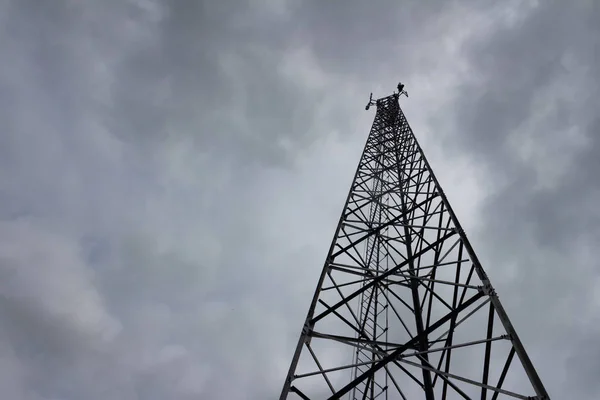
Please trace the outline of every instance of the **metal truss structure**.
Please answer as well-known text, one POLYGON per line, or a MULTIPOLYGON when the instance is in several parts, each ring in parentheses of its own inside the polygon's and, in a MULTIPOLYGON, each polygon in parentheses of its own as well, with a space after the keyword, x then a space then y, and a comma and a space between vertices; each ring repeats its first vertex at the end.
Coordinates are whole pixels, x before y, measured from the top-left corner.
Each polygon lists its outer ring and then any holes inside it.
POLYGON ((404 86, 399 84, 398 92, 375 101, 371 99, 367 106, 376 105, 377 112, 340 219, 279 399, 418 399, 550 399, 503 307, 425 157, 399 105, 404 86))

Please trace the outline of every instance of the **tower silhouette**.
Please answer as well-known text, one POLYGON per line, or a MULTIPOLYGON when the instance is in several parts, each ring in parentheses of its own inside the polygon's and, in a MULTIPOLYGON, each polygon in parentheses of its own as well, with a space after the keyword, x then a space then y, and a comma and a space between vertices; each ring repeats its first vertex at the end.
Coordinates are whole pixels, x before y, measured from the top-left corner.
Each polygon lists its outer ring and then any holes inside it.
POLYGON ((398 92, 368 103, 366 109, 376 105, 376 115, 356 172, 285 380, 280 399, 427 399, 550 399, 500 301, 439 184, 399 105, 399 97, 405 93, 403 84, 398 84, 398 92))

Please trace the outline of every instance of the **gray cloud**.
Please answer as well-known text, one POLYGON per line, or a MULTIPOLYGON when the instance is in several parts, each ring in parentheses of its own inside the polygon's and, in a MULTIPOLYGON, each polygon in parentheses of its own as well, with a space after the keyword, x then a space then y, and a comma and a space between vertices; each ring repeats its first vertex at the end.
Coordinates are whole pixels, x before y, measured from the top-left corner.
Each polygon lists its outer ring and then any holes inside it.
MULTIPOLYGON (((490 265, 511 271, 512 278, 502 285, 500 292, 513 313, 516 324, 530 346, 543 376, 548 378, 549 390, 557 396, 570 397, 575 389, 584 398, 596 397, 598 388, 591 376, 599 374, 592 362, 575 368, 574 357, 590 359, 581 352, 582 343, 588 343, 590 354, 598 352, 592 338, 598 335, 596 312, 598 304, 593 293, 600 271, 595 254, 596 244, 600 238, 599 215, 594 205, 600 200, 596 176, 598 171, 598 126, 596 112, 599 104, 597 76, 600 72, 595 54, 600 34, 596 22, 600 16, 597 6, 590 2, 577 2, 569 5, 559 2, 540 3, 518 23, 497 29, 473 42, 464 49, 476 80, 462 86, 455 96, 455 133, 448 137, 448 146, 452 151, 469 152, 497 186, 482 205, 479 242, 490 265), (564 339, 570 343, 553 354, 555 362, 565 362, 571 372, 564 377, 547 365, 550 355, 544 349, 550 342, 558 346, 564 339), (524 302, 531 302, 531 313, 518 313, 524 302), (554 332, 552 336, 540 335, 549 331, 554 332), (569 340, 576 331, 577 339, 569 340)), ((492 278, 503 279, 504 271, 491 269, 492 278)))
POLYGON ((594 179, 598 165, 597 70, 598 8, 590 2, 529 4, 407 2, 401 6, 382 1, 379 5, 270 2, 115 1, 41 4, 9 0, 0 3, 0 276, 0 361, 2 390, 11 399, 275 398, 279 390, 372 116, 361 111, 370 91, 383 94, 405 79, 411 96, 405 104, 407 115, 489 271, 542 376, 554 397, 596 398, 599 389, 594 379, 598 300, 592 290, 598 278, 596 242, 600 236, 594 207, 600 193, 594 179))

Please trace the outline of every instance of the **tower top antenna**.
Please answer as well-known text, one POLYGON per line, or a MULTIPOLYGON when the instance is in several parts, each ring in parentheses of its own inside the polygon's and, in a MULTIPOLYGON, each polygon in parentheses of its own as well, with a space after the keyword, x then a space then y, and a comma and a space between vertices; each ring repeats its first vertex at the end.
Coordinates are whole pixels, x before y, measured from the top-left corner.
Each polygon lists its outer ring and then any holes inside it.
MULTIPOLYGON (((398 82, 397 88, 398 92, 393 92, 392 96, 394 96, 398 97, 402 95, 404 95, 408 98, 408 94, 405 89, 405 85, 400 82, 399 84, 398 82)), ((378 101, 382 99, 374 100, 373 99, 373 93, 371 93, 370 96, 369 100, 364 109, 368 111, 372 105, 376 105, 378 101)), ((386 96, 386 97, 390 97, 390 96, 386 96)))
POLYGON ((408 97, 408 93, 404 90, 405 86, 405 85, 400 82, 397 87, 398 91, 398 95, 402 95, 403 94, 407 96, 405 97, 408 97))

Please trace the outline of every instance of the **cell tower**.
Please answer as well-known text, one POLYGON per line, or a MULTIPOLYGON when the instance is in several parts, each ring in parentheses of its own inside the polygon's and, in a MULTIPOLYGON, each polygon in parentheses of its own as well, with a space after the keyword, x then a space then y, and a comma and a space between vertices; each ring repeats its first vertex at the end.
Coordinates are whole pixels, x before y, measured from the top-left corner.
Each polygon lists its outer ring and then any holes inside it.
POLYGON ((376 115, 343 210, 279 399, 386 399, 550 399, 503 307, 436 178, 399 105, 399 97, 405 93, 403 84, 398 84, 398 92, 368 103, 366 109, 376 105, 376 115))

